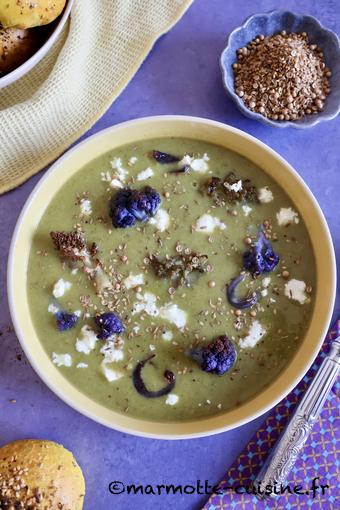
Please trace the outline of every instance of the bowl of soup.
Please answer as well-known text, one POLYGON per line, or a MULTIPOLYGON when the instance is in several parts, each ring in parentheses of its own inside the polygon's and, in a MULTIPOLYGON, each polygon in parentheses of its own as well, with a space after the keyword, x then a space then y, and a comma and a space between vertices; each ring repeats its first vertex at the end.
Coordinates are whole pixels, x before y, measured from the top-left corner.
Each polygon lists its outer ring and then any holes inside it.
POLYGON ((137 435, 169 439, 198 437, 232 429, 257 417, 275 405, 298 383, 315 359, 328 327, 334 302, 336 273, 333 248, 326 221, 312 193, 291 166, 268 146, 238 129, 211 120, 180 116, 164 116, 133 120, 107 129, 78 144, 58 160, 35 187, 21 213, 12 240, 8 269, 8 294, 13 323, 23 349, 36 372, 61 399, 85 415, 109 427, 137 435))

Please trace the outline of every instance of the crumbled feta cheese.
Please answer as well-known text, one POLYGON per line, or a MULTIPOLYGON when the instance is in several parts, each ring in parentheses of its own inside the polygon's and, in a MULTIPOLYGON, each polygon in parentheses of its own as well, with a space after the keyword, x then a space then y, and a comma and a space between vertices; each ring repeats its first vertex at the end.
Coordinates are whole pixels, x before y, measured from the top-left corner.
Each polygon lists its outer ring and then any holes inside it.
POLYGON ((176 405, 179 400, 179 399, 178 395, 171 393, 169 393, 166 398, 165 403, 168 405, 176 405))
POLYGON ((94 350, 97 342, 98 341, 96 333, 87 325, 84 325, 81 329, 81 333, 80 331, 81 336, 80 337, 76 339, 76 343, 75 347, 77 351, 83 353, 87 355, 91 353, 90 352, 94 350))
POLYGON ((299 217, 297 213, 290 207, 288 208, 281 208, 279 212, 276 215, 277 221, 280 227, 281 226, 287 226, 291 224, 292 223, 298 224, 299 222, 299 217))
POLYGON ((224 185, 228 190, 236 192, 236 193, 242 190, 242 180, 240 180, 232 184, 225 182, 224 185))
POLYGON ((258 192, 258 198, 261 203, 267 203, 271 202, 274 198, 272 191, 266 186, 264 187, 259 189, 258 192))
POLYGON ((76 315, 78 317, 82 316, 81 315, 81 310, 77 310, 73 312, 75 316, 76 315))
POLYGON ((247 336, 240 340, 239 344, 242 349, 245 348, 253 348, 262 338, 265 335, 266 331, 263 327, 259 322, 260 321, 254 321, 251 326, 248 332, 247 336))
POLYGON ((284 294, 289 298, 297 301, 301 304, 303 304, 307 301, 308 297, 305 292, 306 290, 306 283, 303 281, 295 279, 291 279, 290 281, 285 284, 284 294))
POLYGON ((80 364, 79 362, 76 366, 76 368, 81 368, 83 369, 88 368, 88 364, 80 362, 80 364))
POLYGON ((210 159, 207 154, 204 154, 202 158, 194 158, 187 154, 186 154, 178 164, 179 167, 188 166, 194 171, 198 172, 199 173, 206 173, 209 168, 207 162, 210 159))
POLYGON ((106 363, 104 359, 103 362, 101 364, 101 368, 102 372, 107 380, 110 382, 116 381, 116 380, 120 379, 124 375, 120 370, 109 368, 106 363))
POLYGON ((136 296, 138 301, 134 303, 132 311, 133 315, 144 311, 151 316, 159 316, 159 310, 156 304, 157 297, 153 294, 145 291, 144 295, 137 293, 136 296))
POLYGON ((149 167, 147 168, 141 172, 137 175, 137 179, 138 181, 142 181, 151 178, 154 174, 153 169, 149 167))
POLYGON ((91 215, 92 213, 92 205, 90 200, 88 199, 83 199, 85 198, 81 199, 80 204, 81 214, 87 216, 91 215))
POLYGON ((140 330, 140 326, 134 326, 132 329, 132 330, 136 335, 140 330))
POLYGON ((53 290, 53 295, 55 298, 59 298, 63 296, 65 292, 71 288, 72 284, 69 282, 68 282, 61 278, 55 284, 53 290))
POLYGON ((132 166, 137 162, 138 158, 136 156, 132 156, 128 161, 128 165, 131 166, 132 166))
POLYGON ((163 340, 167 341, 171 341, 173 337, 173 333, 169 330, 167 331, 165 331, 162 335, 163 340))
POLYGON ((101 172, 101 180, 104 182, 111 182, 111 176, 110 172, 106 171, 107 172, 101 172))
POLYGON ((48 306, 48 312, 54 314, 56 314, 59 310, 59 308, 55 305, 53 303, 48 306))
POLYGON ((137 275, 134 275, 130 273, 130 275, 126 278, 125 279, 123 283, 128 290, 132 288, 134 288, 141 285, 144 285, 144 275, 145 274, 141 273, 137 275))
POLYGON ((72 365, 72 356, 69 354, 58 354, 54 352, 52 354, 52 359, 53 363, 57 365, 59 368, 60 366, 71 367, 72 365))
POLYGON ((76 275, 78 273, 79 269, 78 268, 74 268, 71 270, 71 274, 74 275, 76 275))
POLYGON ((207 234, 211 233, 217 228, 223 230, 227 227, 226 226, 223 222, 221 222, 219 218, 214 217, 208 214, 203 214, 197 221, 195 226, 195 230, 198 232, 206 233, 207 234))
POLYGON ((186 325, 187 319, 187 313, 179 308, 177 304, 172 303, 168 303, 161 307, 159 311, 160 317, 174 324, 178 328, 182 328, 186 325))
POLYGON ((116 178, 112 178, 112 180, 110 182, 110 186, 113 188, 122 188, 120 189, 124 188, 124 186, 122 182, 118 179, 116 178))
POLYGON ((119 346, 112 338, 108 339, 100 350, 100 354, 101 352, 104 356, 104 359, 106 363, 111 363, 120 361, 124 359, 123 345, 125 344, 121 343, 119 346))
POLYGON ((251 213, 252 209, 252 208, 246 205, 243 205, 242 208, 245 216, 247 216, 251 213))
POLYGON ((151 344, 149 346, 150 351, 155 351, 156 348, 155 345, 151 344))
POLYGON ((170 217, 167 211, 161 208, 157 211, 157 212, 155 216, 150 218, 149 223, 156 226, 157 230, 161 232, 165 231, 169 226, 170 222, 170 217))
POLYGON ((268 288, 269 284, 270 286, 271 278, 269 277, 265 277, 262 281, 262 287, 264 288, 268 288))
POLYGON ((265 297, 268 295, 268 291, 265 287, 265 289, 261 290, 261 294, 264 298, 265 297))
POLYGON ((96 289, 98 293, 102 293, 105 289, 112 287, 112 283, 108 276, 99 265, 95 270, 94 277, 96 285, 96 289))

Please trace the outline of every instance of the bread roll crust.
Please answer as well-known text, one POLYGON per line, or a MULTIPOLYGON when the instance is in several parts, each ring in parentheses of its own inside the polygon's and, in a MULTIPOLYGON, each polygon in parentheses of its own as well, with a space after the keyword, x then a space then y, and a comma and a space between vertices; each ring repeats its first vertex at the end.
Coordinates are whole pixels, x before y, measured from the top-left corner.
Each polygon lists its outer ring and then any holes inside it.
POLYGON ((4 28, 15 27, 25 29, 50 23, 56 19, 61 13, 66 3, 66 0, 0 0, 0 23, 4 28))
POLYGON ((61 445, 50 441, 42 440, 23 440, 10 443, 0 448, 0 508, 22 508, 34 510, 43 510, 47 508, 53 510, 82 510, 85 491, 85 484, 82 472, 72 454, 61 445), (25 506, 19 506, 20 502, 25 506))
POLYGON ((33 55, 39 47, 40 43, 39 38, 35 30, 26 30, 14 28, 4 29, 0 27, 0 77, 10 72, 18 67, 33 55))

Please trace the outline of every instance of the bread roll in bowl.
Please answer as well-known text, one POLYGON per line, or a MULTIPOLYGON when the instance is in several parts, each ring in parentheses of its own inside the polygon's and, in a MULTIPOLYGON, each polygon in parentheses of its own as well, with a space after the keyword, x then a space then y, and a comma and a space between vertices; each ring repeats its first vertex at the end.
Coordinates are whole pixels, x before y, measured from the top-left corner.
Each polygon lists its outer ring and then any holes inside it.
POLYGON ((51 509, 74 510, 82 510, 85 491, 85 484, 82 472, 72 454, 62 446, 54 442, 43 440, 20 440, 6 445, 0 448, 0 508, 9 509, 25 508, 35 510, 51 509))
POLYGON ((14 28, 5 29, 0 27, 0 76, 7 74, 17 68, 35 53, 39 47, 39 38, 35 30, 26 30, 14 28))
POLYGON ((44 25, 52 22, 60 15, 64 8, 67 0, 0 0, 0 23, 4 28, 15 27, 24 29, 44 25))

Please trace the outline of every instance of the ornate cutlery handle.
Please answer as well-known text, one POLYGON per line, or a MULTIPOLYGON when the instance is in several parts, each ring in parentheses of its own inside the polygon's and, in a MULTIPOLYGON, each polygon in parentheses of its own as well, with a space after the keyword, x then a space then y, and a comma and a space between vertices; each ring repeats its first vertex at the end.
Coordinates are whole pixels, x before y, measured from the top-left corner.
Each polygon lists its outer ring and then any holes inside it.
MULTIPOLYGON (((253 483, 254 487, 263 487, 284 484, 300 453, 309 435, 311 430, 321 411, 328 394, 336 379, 340 366, 340 336, 332 342, 330 351, 323 361, 317 373, 301 401, 298 405, 284 432, 278 440, 253 483)), ((262 493, 263 490, 256 496, 260 499, 266 499, 269 497, 277 497, 273 492, 269 496, 262 493)))

